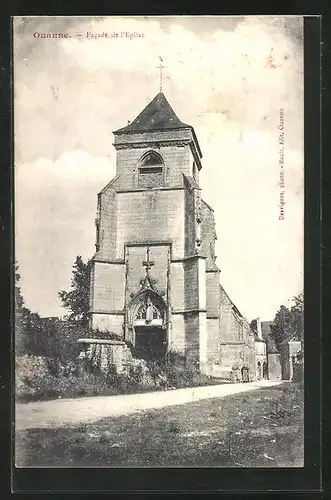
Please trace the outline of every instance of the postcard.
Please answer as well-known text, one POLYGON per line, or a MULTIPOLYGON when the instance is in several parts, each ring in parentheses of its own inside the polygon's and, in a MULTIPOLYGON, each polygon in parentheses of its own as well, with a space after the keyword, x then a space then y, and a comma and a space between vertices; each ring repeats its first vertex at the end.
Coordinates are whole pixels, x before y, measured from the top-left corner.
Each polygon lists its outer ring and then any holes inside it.
POLYGON ((303 16, 275 16, 13 17, 15 235, 15 467, 204 468, 295 468, 304 466, 304 347, 303 328, 304 140, 303 16))

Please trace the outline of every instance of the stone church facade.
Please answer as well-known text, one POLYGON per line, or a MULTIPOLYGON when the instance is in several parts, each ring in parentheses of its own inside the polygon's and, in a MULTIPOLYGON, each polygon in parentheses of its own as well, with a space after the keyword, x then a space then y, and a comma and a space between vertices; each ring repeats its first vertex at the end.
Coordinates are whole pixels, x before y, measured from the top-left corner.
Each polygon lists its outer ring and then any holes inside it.
POLYGON ((214 211, 203 199, 199 183, 202 153, 193 127, 181 122, 174 112, 163 93, 159 93, 132 123, 114 132, 116 155, 116 175, 99 194, 96 222, 96 252, 93 258, 90 291, 90 328, 113 332, 150 357, 165 356, 168 351, 177 351, 199 365, 201 371, 209 375, 227 376, 233 366, 247 365, 255 379, 256 368, 254 333, 220 284, 220 270, 216 262, 215 249, 216 237, 214 211))

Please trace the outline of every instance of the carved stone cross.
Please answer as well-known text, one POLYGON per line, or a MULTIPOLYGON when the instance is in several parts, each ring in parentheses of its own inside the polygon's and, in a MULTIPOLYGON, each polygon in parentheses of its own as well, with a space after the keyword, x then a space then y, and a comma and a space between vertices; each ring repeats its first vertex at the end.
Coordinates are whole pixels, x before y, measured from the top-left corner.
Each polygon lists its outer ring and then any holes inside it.
POLYGON ((155 262, 150 260, 150 249, 148 246, 146 253, 146 260, 143 261, 143 267, 147 268, 146 269, 146 274, 148 274, 150 269, 154 266, 155 262))

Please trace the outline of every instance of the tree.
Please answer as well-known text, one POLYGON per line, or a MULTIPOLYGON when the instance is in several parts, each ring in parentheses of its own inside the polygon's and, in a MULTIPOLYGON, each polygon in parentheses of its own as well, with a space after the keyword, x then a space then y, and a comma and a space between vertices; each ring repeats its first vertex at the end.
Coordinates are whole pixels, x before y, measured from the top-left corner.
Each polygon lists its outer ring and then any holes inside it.
POLYGON ((19 271, 19 267, 16 261, 15 262, 15 313, 17 313, 21 312, 22 308, 23 308, 24 302, 23 298, 19 284, 21 277, 18 271, 19 271))
POLYGON ((291 308, 281 305, 275 316, 273 323, 270 327, 271 333, 277 345, 278 345, 286 338, 292 334, 296 334, 297 338, 303 342, 303 307, 304 303, 303 299, 303 295, 302 293, 297 296, 293 298, 293 304, 291 308))
POLYGON ((32 312, 27 308, 26 308, 24 304, 24 300, 22 294, 19 284, 21 277, 19 273, 19 266, 15 260, 15 322, 17 331, 21 333, 26 330, 27 324, 29 321, 29 316, 32 312))
POLYGON ((77 256, 73 266, 71 285, 71 291, 65 291, 63 290, 58 293, 64 307, 69 311, 69 319, 80 323, 84 325, 88 324, 89 301, 90 279, 91 267, 92 263, 89 259, 85 264, 81 256, 77 256))
POLYGON ((301 293, 293 299, 294 303, 291 308, 292 320, 293 329, 296 333, 299 338, 303 341, 304 321, 304 301, 303 294, 301 293))
POLYGON ((40 346, 43 342, 42 320, 38 313, 33 313, 24 305, 24 301, 19 283, 21 277, 19 273, 19 267, 16 261, 15 264, 15 336, 16 354, 36 353, 39 354, 40 346))

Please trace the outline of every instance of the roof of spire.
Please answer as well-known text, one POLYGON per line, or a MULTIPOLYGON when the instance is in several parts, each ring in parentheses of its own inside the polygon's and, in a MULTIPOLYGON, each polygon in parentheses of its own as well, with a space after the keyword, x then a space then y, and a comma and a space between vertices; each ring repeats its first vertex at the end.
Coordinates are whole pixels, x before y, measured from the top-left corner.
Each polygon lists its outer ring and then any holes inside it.
POLYGON ((147 131, 167 129, 188 128, 192 129, 192 127, 180 121, 162 92, 159 92, 156 96, 135 119, 133 122, 122 128, 115 131, 114 133, 147 131))

